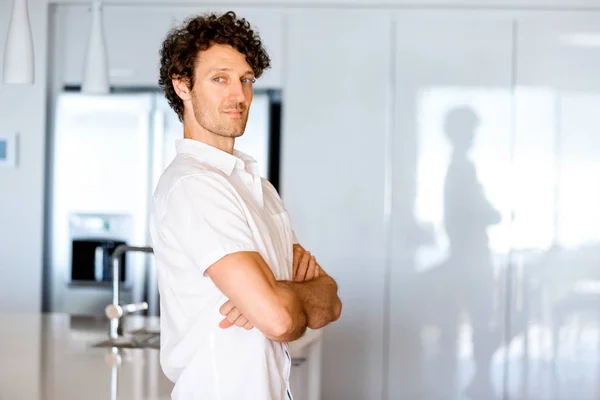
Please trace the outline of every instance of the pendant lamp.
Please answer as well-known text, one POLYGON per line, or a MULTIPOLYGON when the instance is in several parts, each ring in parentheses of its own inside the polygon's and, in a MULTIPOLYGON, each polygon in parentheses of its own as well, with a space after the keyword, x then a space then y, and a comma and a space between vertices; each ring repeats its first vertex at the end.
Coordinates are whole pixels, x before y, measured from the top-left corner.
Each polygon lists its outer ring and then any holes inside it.
POLYGON ((91 29, 84 66, 83 79, 81 90, 85 93, 98 94, 106 94, 110 92, 110 87, 107 55, 103 27, 102 8, 101 1, 94 1, 92 5, 92 20, 91 29))
POLYGON ((13 5, 11 19, 9 25, 9 29, 4 51, 3 74, 3 82, 9 84, 34 84, 34 55, 33 42, 27 0, 13 0, 13 5))

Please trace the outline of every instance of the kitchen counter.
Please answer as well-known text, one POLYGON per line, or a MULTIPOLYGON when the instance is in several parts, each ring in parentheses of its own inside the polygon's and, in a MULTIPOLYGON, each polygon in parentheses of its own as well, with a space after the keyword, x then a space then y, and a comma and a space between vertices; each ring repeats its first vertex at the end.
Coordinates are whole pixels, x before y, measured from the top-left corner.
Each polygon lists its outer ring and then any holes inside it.
MULTIPOLYGON (((151 348, 114 350, 93 345, 108 339, 108 321, 104 318, 73 316, 66 314, 18 314, 0 313, 0 400, 108 400, 122 399, 133 400, 169 400, 173 384, 163 375, 159 361, 159 351, 151 348)), ((296 398, 318 399, 320 368, 320 345, 321 331, 308 331, 303 338, 290 344, 291 355, 300 366, 292 369, 292 387, 296 398), (298 381, 300 367, 304 368, 305 382, 298 381)), ((123 329, 127 332, 143 328, 153 331, 158 331, 159 322, 157 317, 127 316, 123 329)))

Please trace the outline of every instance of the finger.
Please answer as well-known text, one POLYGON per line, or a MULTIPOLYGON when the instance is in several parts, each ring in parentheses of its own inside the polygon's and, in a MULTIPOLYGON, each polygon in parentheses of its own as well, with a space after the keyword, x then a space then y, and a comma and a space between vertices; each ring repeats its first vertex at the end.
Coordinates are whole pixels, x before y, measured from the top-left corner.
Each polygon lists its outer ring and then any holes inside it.
POLYGON ((254 325, 249 322, 244 325, 244 329, 249 330, 253 329, 254 327, 254 325))
POLYGON ((293 247, 295 251, 297 249, 301 251, 305 251, 305 250, 299 243, 295 243, 294 242, 293 247))
POLYGON ((293 276, 295 277, 297 273, 301 257, 303 253, 301 247, 297 246, 295 246, 293 252, 293 276))
POLYGON ((248 323, 249 322, 247 318, 242 315, 241 315, 236 319, 235 324, 236 326, 241 327, 245 326, 247 322, 248 323))
POLYGON ((219 323, 219 327, 223 329, 226 329, 231 327, 234 325, 226 318, 225 318, 219 323))
POLYGON ((223 315, 227 315, 234 307, 233 303, 229 300, 226 302, 220 307, 219 312, 223 315))
POLYGON ((294 280, 298 275, 299 271, 299 269, 301 266, 302 260, 304 253, 299 250, 297 250, 294 254, 294 263, 293 276, 294 280))
POLYGON ((240 311, 236 308, 234 308, 227 314, 227 318, 230 322, 235 323, 238 318, 242 315, 240 311))
POLYGON ((306 251, 303 255, 301 260, 299 264, 298 270, 295 279, 298 281, 304 281, 308 267, 308 266, 310 259, 310 252, 306 251))
POLYGON ((315 277, 320 277, 322 275, 321 272, 322 271, 320 265, 317 263, 315 263, 315 277))
POLYGON ((310 280, 314 278, 316 261, 314 256, 311 256, 309 262, 307 269, 307 272, 304 280, 306 281, 310 280))
POLYGON ((309 271, 307 275, 310 275, 310 277, 305 280, 309 280, 317 277, 317 270, 318 270, 315 256, 311 256, 311 259, 309 265, 309 271))
POLYGON ((318 275, 319 276, 328 276, 328 275, 321 266, 317 263, 318 275))
POLYGON ((299 268, 299 279, 303 281, 306 280, 306 276, 309 270, 311 257, 312 257, 310 252, 308 250, 303 256, 301 268, 299 268))

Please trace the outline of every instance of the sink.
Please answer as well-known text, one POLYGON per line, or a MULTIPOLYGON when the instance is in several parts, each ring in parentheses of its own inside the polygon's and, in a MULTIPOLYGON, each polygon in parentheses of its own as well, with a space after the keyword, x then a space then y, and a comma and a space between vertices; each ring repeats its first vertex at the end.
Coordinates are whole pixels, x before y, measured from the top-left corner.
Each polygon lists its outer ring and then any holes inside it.
POLYGON ((122 336, 116 339, 110 339, 94 344, 93 347, 105 347, 128 348, 147 348, 160 349, 160 332, 147 330, 143 328, 126 333, 122 336))

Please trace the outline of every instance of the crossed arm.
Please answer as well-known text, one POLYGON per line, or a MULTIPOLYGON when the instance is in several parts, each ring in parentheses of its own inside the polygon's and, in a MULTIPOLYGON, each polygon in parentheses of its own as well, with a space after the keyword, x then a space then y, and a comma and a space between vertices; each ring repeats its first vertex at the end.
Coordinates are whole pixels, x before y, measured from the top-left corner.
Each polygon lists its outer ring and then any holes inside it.
POLYGON ((256 252, 239 252, 227 255, 207 269, 206 273, 229 300, 221 308, 220 312, 226 316, 219 326, 226 328, 236 325, 248 329, 255 327, 271 340, 280 341, 293 341, 301 337, 307 328, 318 329, 338 319, 341 313, 342 305, 337 293, 338 289, 335 281, 317 264, 315 259, 299 245, 294 245, 294 276, 292 281, 277 281, 263 258, 256 252))
MULTIPOLYGON (((220 175, 200 170, 179 179, 165 198, 157 197, 154 201, 160 211, 155 217, 165 234, 178 242, 184 254, 210 277, 217 287, 229 300, 220 310, 231 323, 248 328, 255 327, 272 340, 283 341, 292 341, 301 337, 306 328, 318 329, 339 318, 341 310, 341 302, 337 294, 337 286, 334 280, 317 267, 316 260, 307 256, 302 246, 295 246, 294 259, 296 280, 288 281, 277 281, 268 265, 255 248, 252 233, 249 228, 245 211, 238 195, 231 185, 224 185, 220 175), (221 257, 216 263, 212 257, 221 257)), ((228 323, 224 320, 220 325, 226 328, 228 323)))

